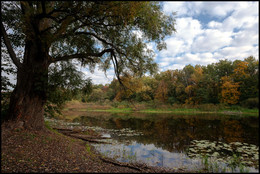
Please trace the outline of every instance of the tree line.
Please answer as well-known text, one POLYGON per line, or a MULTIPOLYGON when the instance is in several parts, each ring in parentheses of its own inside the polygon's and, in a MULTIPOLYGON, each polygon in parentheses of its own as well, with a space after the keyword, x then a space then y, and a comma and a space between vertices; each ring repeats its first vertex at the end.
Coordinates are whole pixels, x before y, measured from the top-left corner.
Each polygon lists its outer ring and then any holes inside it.
POLYGON ((210 64, 205 66, 199 65, 191 66, 193 65, 186 65, 182 70, 169 70, 158 73, 152 76, 144 76, 140 77, 132 75, 131 73, 124 74, 121 78, 124 86, 120 85, 119 81, 115 78, 110 84, 104 85, 92 85, 92 91, 83 97, 81 101, 98 102, 104 102, 105 100, 114 101, 126 101, 142 102, 157 101, 168 104, 183 104, 194 105, 210 103, 215 104, 223 103, 229 105, 242 105, 248 107, 258 107, 259 83, 258 84, 259 68, 259 61, 252 56, 251 56, 243 60, 237 60, 233 61, 229 60, 220 60, 219 62, 210 64))

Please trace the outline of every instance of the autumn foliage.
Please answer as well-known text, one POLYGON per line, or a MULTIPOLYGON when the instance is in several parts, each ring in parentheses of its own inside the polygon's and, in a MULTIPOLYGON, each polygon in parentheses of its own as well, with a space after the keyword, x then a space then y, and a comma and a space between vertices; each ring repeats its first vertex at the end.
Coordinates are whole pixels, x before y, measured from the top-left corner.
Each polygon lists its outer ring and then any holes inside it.
POLYGON ((234 104, 238 103, 239 98, 240 94, 240 91, 238 90, 239 86, 239 82, 233 82, 231 78, 227 76, 225 76, 221 78, 222 81, 221 90, 222 88, 221 93, 221 98, 222 96, 221 101, 223 103, 234 104))
POLYGON ((111 93, 107 96, 110 100, 119 101, 129 100, 141 102, 153 101, 157 101, 162 103, 195 105, 211 103, 216 104, 221 103, 231 105, 240 104, 247 101, 257 101, 252 99, 257 98, 259 85, 258 82, 259 70, 258 66, 260 62, 251 56, 243 60, 235 60, 234 62, 226 60, 220 60, 219 62, 210 64, 206 66, 196 65, 195 66, 187 65, 181 70, 169 70, 158 73, 153 76, 145 76, 139 77, 128 75, 122 77, 125 87, 122 87, 115 78, 108 86, 111 93))

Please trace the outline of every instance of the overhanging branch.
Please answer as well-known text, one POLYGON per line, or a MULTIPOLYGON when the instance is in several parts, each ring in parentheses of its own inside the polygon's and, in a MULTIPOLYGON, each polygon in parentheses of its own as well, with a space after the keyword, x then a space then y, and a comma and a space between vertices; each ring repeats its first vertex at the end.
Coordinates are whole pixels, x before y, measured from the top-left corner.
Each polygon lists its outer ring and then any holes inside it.
POLYGON ((78 35, 82 35, 80 34, 85 35, 90 35, 94 37, 100 41, 106 44, 107 45, 108 45, 114 48, 118 53, 123 55, 126 56, 123 52, 118 49, 114 44, 108 42, 104 39, 100 37, 96 34, 89 32, 76 32, 73 34, 78 35))
POLYGON ((21 62, 17 59, 16 55, 12 47, 9 38, 8 40, 8 36, 5 30, 3 23, 1 21, 1 33, 3 37, 4 42, 7 48, 9 54, 13 62, 17 67, 17 68, 21 68, 22 66, 21 62))
POLYGON ((77 58, 90 59, 88 60, 94 61, 93 58, 90 57, 99 57, 104 56, 102 55, 108 52, 112 53, 113 52, 115 51, 112 49, 106 49, 98 53, 86 53, 76 54, 61 56, 62 57, 57 57, 52 59, 52 63, 55 62, 60 61, 64 61, 77 58))

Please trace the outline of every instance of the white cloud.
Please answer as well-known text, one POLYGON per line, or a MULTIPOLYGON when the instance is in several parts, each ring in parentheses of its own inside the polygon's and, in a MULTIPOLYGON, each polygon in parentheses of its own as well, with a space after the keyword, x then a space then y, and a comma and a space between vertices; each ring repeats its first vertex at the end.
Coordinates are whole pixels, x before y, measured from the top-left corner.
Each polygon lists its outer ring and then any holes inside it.
POLYGON ((179 69, 179 70, 184 68, 185 65, 181 64, 180 64, 174 63, 176 64, 172 64, 170 65, 160 69, 160 71, 164 71, 169 69, 172 70, 179 69))
POLYGON ((236 2, 211 2, 188 1, 184 1, 178 2, 180 1, 177 1, 173 2, 166 2, 163 9, 167 14, 171 13, 173 11, 177 12, 178 17, 183 16, 192 16, 201 14, 208 15, 216 17, 224 17, 228 15, 228 13, 232 12, 234 9, 234 8, 238 6, 239 8, 239 4, 236 2))
POLYGON ((200 21, 197 20, 190 17, 186 17, 188 18, 180 18, 176 19, 176 27, 177 31, 176 35, 173 35, 173 37, 176 37, 183 40, 184 41, 189 43, 190 42, 198 35, 202 33, 202 29, 201 26, 200 21))
POLYGON ((201 25, 199 21, 189 17, 187 18, 178 18, 176 21, 177 27, 176 25, 177 33, 173 34, 172 37, 167 38, 165 41, 167 45, 167 50, 163 50, 157 53, 157 56, 156 61, 159 62, 159 66, 164 69, 166 69, 166 67, 183 67, 181 66, 171 66, 171 65, 176 63, 176 60, 178 63, 178 61, 175 57, 183 53, 190 51, 190 49, 194 39, 199 35, 203 33, 203 30, 201 29, 201 25))
POLYGON ((105 73, 97 68, 95 68, 94 73, 92 73, 88 70, 87 69, 82 72, 86 75, 87 79, 89 77, 91 78, 93 83, 96 84, 102 84, 104 85, 110 83, 113 79, 114 77, 115 79, 114 71, 113 69, 109 69, 107 72, 107 76, 106 78, 105 73))
POLYGON ((161 72, 170 69, 178 69, 188 64, 196 65, 195 64, 205 65, 219 61, 221 59, 226 59, 233 60, 238 59, 242 60, 251 55, 258 59, 259 55, 258 43, 259 37, 259 3, 254 1, 255 2, 222 2, 180 2, 166 2, 163 9, 167 15, 172 12, 177 11, 176 27, 177 33, 166 39, 167 47, 168 49, 157 53, 156 61, 159 63, 161 72))
POLYGON ((221 55, 224 59, 225 58, 232 60, 238 59, 242 60, 247 57, 252 55, 256 57, 257 59, 258 57, 258 46, 254 47, 249 45, 245 46, 235 47, 230 46, 232 47, 226 47, 222 49, 218 52, 220 57, 221 55))
POLYGON ((246 30, 248 31, 240 31, 234 34, 234 39, 232 41, 231 45, 234 46, 242 46, 258 44, 259 43, 258 40, 259 42, 259 37, 258 33, 253 32, 246 30))
POLYGON ((183 1, 175 1, 173 2, 165 2, 163 8, 164 12, 168 14, 173 12, 177 12, 178 17, 180 15, 186 14, 187 12, 187 8, 183 8, 185 7, 185 2, 183 1))
POLYGON ((227 18, 223 21, 222 27, 222 31, 232 31, 235 29, 247 29, 253 26, 254 26, 255 23, 258 23, 259 13, 259 9, 258 2, 238 2, 236 8, 234 8, 234 12, 227 18))
POLYGON ((165 41, 167 45, 167 50, 163 50, 158 53, 158 57, 165 57, 170 56, 172 57, 178 54, 185 52, 189 50, 194 38, 200 34, 202 33, 201 25, 200 22, 189 17, 190 18, 178 18, 176 21, 176 25, 177 33, 173 34, 172 37, 167 38, 165 41))
POLYGON ((184 40, 177 39, 177 38, 172 37, 168 39, 166 39, 165 43, 166 41, 167 46, 167 50, 163 50, 159 53, 160 55, 161 56, 166 57, 170 56, 172 57, 179 53, 181 53, 185 51, 185 45, 184 40))
POLYGON ((208 29, 204 30, 204 33, 194 40, 193 45, 192 43, 191 51, 196 52, 200 52, 209 51, 213 52, 222 47, 227 46, 231 43, 232 39, 232 33, 230 32, 222 32, 218 30, 214 29, 208 29))
POLYGON ((207 26, 210 28, 214 29, 218 29, 222 27, 222 23, 214 21, 210 21, 207 26))

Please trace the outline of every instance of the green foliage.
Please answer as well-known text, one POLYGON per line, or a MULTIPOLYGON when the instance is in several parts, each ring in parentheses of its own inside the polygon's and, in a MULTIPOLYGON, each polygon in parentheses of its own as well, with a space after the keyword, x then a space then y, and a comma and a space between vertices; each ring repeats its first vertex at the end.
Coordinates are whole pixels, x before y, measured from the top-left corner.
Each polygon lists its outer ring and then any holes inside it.
POLYGON ((118 107, 120 103, 116 101, 112 102, 111 106, 115 108, 117 108, 118 107))
POLYGON ((49 67, 49 72, 47 96, 47 102, 45 106, 45 115, 51 117, 55 116, 55 114, 61 114, 61 112, 60 112, 64 105, 66 101, 69 101, 78 97, 78 95, 83 96, 90 93, 92 90, 92 82, 90 78, 89 78, 85 80, 82 72, 81 72, 77 70, 75 65, 74 65, 70 62, 61 62, 49 67))
POLYGON ((86 147, 86 151, 89 153, 91 153, 91 148, 89 144, 86 144, 85 147, 86 147))
POLYGON ((89 95, 88 100, 88 101, 93 102, 100 102, 100 103, 104 101, 105 100, 104 93, 102 90, 103 89, 97 88, 99 89, 93 89, 92 93, 89 95))
POLYGON ((50 125, 50 122, 48 121, 43 122, 45 123, 45 127, 50 130, 53 130, 50 125))

